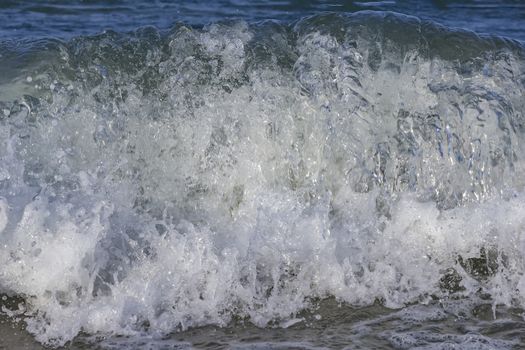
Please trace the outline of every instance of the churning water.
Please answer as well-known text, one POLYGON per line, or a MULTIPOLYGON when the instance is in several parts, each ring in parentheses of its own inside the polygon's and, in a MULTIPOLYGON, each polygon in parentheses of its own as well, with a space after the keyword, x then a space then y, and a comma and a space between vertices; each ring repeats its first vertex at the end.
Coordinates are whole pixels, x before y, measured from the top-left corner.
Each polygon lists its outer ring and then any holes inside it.
POLYGON ((158 349, 196 347, 269 348, 328 348, 517 349, 525 342, 525 189, 525 49, 519 41, 452 29, 427 21, 387 12, 360 12, 353 14, 319 14, 292 22, 221 20, 205 26, 176 25, 165 31, 146 26, 128 33, 111 31, 64 41, 50 38, 0 40, 0 286, 4 314, 22 322, 35 340, 45 345, 113 349, 147 347, 158 349))

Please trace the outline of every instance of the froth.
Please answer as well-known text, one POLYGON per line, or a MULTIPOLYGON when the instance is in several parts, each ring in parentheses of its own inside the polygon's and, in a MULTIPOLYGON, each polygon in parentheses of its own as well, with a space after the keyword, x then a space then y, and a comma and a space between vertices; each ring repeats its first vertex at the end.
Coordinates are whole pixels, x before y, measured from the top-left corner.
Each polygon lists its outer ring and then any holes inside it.
POLYGON ((454 54, 439 45, 444 29, 412 19, 361 14, 354 16, 321 16, 303 20, 292 27, 266 23, 254 27, 241 22, 218 23, 200 30, 179 26, 163 37, 149 27, 128 36, 110 32, 60 45, 32 76, 35 86, 53 87, 5 104, 8 117, 0 118, 0 128, 6 146, 0 153, 7 176, 0 178, 0 225, 2 249, 0 253, 0 290, 25 297, 29 305, 27 328, 43 343, 60 346, 79 333, 161 334, 206 324, 227 325, 234 317, 245 318, 259 326, 287 325, 316 299, 332 296, 357 306, 380 301, 390 308, 455 295, 471 296, 481 290, 492 296, 494 304, 523 305, 523 214, 524 210, 522 145, 523 93, 521 49, 503 41, 482 39, 463 33, 447 33, 465 39, 465 50, 454 54), (7 200, 13 209, 6 216, 7 200))
POLYGON ((6 199, 1 197, 0 198, 0 234, 2 234, 6 227, 8 223, 8 204, 6 199))

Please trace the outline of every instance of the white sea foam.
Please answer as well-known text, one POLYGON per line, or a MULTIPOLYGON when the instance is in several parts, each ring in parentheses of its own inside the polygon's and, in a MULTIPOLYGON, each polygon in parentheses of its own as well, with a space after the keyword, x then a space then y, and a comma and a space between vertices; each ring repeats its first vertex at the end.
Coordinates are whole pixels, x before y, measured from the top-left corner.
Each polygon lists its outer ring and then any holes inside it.
POLYGON ((6 227, 8 223, 8 203, 6 199, 0 197, 0 234, 2 234, 6 227))
MULTIPOLYGON (((29 97, 7 105, 9 118, 0 119, 4 150, 0 150, 6 175, 0 178, 0 243, 0 291, 25 297, 29 304, 27 327, 41 343, 60 346, 80 333, 161 334, 204 324, 227 325, 235 315, 260 326, 271 324, 291 325, 301 319, 294 314, 311 305, 313 299, 332 296, 354 305, 368 305, 378 300, 393 308, 455 293, 469 297, 481 290, 491 296, 492 304, 525 305, 523 157, 522 153, 523 83, 514 77, 524 74, 520 55, 475 38, 466 51, 450 58, 450 53, 433 54, 434 47, 421 43, 424 33, 411 42, 392 37, 377 18, 358 31, 360 19, 332 18, 323 25, 314 23, 324 17, 300 22, 293 30, 270 23, 253 28, 243 23, 216 24, 200 31, 178 26, 164 41, 146 32, 127 39, 106 35, 78 40, 60 49, 63 68, 32 75, 43 86, 55 86, 38 99, 29 97), (380 41, 369 41, 369 33, 379 34, 380 41), (458 282, 449 287, 447 278, 458 282)), ((419 32, 402 21, 398 24, 409 36, 419 32)))

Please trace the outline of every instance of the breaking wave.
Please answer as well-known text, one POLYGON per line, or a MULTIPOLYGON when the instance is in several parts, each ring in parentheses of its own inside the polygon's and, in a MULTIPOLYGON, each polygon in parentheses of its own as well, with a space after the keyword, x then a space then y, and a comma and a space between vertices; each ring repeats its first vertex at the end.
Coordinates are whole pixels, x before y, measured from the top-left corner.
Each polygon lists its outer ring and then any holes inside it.
POLYGON ((208 324, 225 325, 239 317, 262 327, 289 322, 296 313, 327 297, 358 306, 380 302, 391 308, 442 298, 488 296, 494 305, 525 306, 525 196, 524 189, 525 57, 521 43, 452 29, 392 13, 363 12, 351 15, 320 14, 291 24, 224 21, 198 29, 179 25, 164 33, 148 26, 127 34, 112 32, 65 41, 1 42, 0 118, 0 293, 25 298, 24 308, 3 311, 24 318, 29 331, 43 344, 61 346, 81 332, 125 335, 162 334, 208 324))

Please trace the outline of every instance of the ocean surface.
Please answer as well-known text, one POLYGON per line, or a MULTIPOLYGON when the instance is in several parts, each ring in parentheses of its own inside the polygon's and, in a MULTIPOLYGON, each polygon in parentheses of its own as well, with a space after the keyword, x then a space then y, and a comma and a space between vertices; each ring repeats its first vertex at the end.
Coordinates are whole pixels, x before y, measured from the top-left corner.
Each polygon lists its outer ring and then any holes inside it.
POLYGON ((0 0, 0 349, 119 349, 525 349, 525 3, 521 1, 130 1, 67 1, 0 0))

